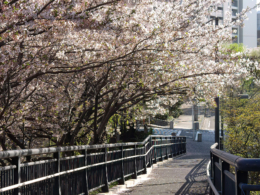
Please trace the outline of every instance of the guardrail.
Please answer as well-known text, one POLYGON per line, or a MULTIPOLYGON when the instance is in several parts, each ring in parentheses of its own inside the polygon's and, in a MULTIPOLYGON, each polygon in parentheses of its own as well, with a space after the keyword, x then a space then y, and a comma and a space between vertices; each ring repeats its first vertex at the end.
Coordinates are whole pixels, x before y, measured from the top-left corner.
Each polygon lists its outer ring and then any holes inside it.
POLYGON ((101 188, 103 192, 108 192, 110 183, 117 181, 121 184, 124 184, 126 178, 132 177, 137 178, 138 173, 146 173, 147 168, 158 161, 186 153, 186 137, 159 136, 151 135, 146 138, 143 142, 126 143, 78 146, 58 147, 18 150, 0 151, 0 159, 11 159, 12 165, 0 167, 0 195, 19 195, 23 194, 38 195, 46 194, 51 195, 63 195, 88 194, 92 191, 101 188), (32 162, 25 162, 26 156, 35 157, 39 160, 32 162), (40 160, 39 156, 52 158, 47 160, 40 160))
POLYGON ((208 164, 207 171, 207 175, 208 181, 210 185, 210 194, 219 195, 217 194, 226 195, 248 195, 252 191, 260 191, 260 185, 248 185, 248 172, 251 171, 256 172, 254 171, 260 172, 260 159, 250 159, 244 158, 237 156, 231 154, 217 149, 216 148, 218 144, 216 143, 211 146, 210 152, 211 160, 208 164), (231 170, 231 165, 234 170, 231 170))

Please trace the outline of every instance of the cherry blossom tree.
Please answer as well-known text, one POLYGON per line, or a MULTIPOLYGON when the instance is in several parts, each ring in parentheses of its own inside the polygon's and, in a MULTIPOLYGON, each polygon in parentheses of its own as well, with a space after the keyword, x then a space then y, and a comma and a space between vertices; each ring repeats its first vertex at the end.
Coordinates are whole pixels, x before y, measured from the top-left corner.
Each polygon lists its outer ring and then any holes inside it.
POLYGON ((185 95, 190 98, 202 97, 209 101, 220 93, 224 83, 233 80, 238 76, 246 76, 248 66, 258 68, 258 64, 250 61, 243 61, 243 53, 232 53, 222 44, 231 41, 231 28, 233 24, 240 25, 246 17, 245 13, 251 9, 242 10, 236 21, 231 22, 231 13, 226 13, 227 17, 222 26, 213 26, 209 19, 210 14, 216 10, 209 9, 223 2, 219 0, 177 0, 170 2, 156 2, 145 1, 134 3, 124 1, 82 0, 67 0, 31 1, 11 0, 1 2, 0 17, 2 22, 0 28, 0 60, 1 66, 0 87, 1 93, 0 100, 1 140, 3 150, 13 147, 25 148, 52 145, 73 145, 79 143, 99 143, 104 141, 107 123, 112 116, 118 112, 130 109, 141 101, 148 101, 157 96, 169 97, 173 100, 185 95))

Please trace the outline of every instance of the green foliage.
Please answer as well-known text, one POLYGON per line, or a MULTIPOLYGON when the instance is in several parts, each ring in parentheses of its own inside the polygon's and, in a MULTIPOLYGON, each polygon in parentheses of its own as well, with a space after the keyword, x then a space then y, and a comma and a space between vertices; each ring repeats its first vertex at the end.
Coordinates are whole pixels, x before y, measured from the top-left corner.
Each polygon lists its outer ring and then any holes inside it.
POLYGON ((179 99, 179 101, 173 105, 169 106, 169 112, 163 115, 159 114, 157 114, 156 113, 155 118, 162 120, 173 120, 173 118, 177 118, 182 114, 183 114, 182 108, 181 110, 180 107, 183 103, 183 100, 179 99))
POLYGON ((167 113, 163 115, 159 114, 156 114, 154 118, 162 120, 167 120, 167 119, 169 115, 168 113, 167 113))
POLYGON ((172 112, 172 116, 175 118, 177 118, 184 113, 183 112, 180 108, 178 108, 176 109, 173 111, 172 112))
MULTIPOLYGON (((250 56, 248 56, 250 60, 255 61, 257 61, 259 65, 260 61, 260 48, 258 48, 253 50, 252 50, 249 55, 250 56)), ((254 68, 253 67, 251 71, 255 77, 259 79, 260 77, 260 70, 258 70, 254 68)))
POLYGON ((243 44, 242 43, 236 44, 238 43, 234 43, 232 44, 228 44, 224 45, 224 48, 226 48, 234 52, 244 52, 245 50, 245 48, 243 44))
POLYGON ((152 135, 153 133, 153 128, 150 127, 149 131, 149 135, 152 135))
MULTIPOLYGON (((248 100, 236 98, 228 98, 222 105, 222 112, 224 116, 223 121, 226 126, 225 130, 225 138, 224 145, 226 150, 232 154, 246 158, 260 158, 260 95, 258 95, 254 98, 248 100)), ((259 173, 250 172, 251 183, 256 183, 260 177, 259 173)))
POLYGON ((183 100, 180 99, 179 101, 172 106, 170 107, 169 111, 169 115, 175 118, 177 118, 181 115, 183 114, 182 108, 181 110, 180 107, 183 103, 183 100))

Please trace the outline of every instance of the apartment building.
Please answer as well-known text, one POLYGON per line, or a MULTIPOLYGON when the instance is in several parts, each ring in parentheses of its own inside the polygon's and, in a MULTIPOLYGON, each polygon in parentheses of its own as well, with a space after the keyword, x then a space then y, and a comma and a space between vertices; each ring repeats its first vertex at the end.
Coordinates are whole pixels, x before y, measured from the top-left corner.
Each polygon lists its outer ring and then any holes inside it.
MULTIPOLYGON (((248 20, 244 21, 244 27, 242 28, 239 26, 233 26, 232 29, 232 42, 235 43, 242 43, 248 48, 253 48, 257 47, 257 10, 255 9, 246 15, 248 16, 248 20)), ((237 14, 248 7, 254 7, 256 4, 256 0, 230 0, 227 2, 222 4, 217 7, 217 11, 213 14, 212 14, 211 18, 215 18, 217 20, 214 20, 216 25, 220 24, 222 23, 224 18, 225 18, 225 12, 227 11, 231 11, 233 20, 235 19, 237 14)))
POLYGON ((260 44, 260 11, 258 11, 257 14, 257 45, 259 48, 260 44))

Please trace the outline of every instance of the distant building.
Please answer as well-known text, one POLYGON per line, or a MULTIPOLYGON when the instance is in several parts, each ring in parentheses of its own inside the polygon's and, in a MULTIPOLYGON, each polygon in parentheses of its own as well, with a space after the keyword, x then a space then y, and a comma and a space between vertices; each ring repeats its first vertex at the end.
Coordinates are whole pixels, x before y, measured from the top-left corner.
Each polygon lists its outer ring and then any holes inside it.
MULTIPOLYGON (((249 20, 244 21, 244 27, 242 28, 239 26, 233 26, 232 29, 232 42, 235 43, 242 43, 248 48, 253 48, 257 47, 258 28, 259 28, 260 31, 260 25, 258 26, 258 17, 257 10, 255 9, 250 12, 252 13, 247 13, 248 19, 249 20)), ((230 10, 231 12, 232 10, 232 17, 233 21, 236 17, 236 14, 240 13, 242 10, 247 8, 248 7, 254 7, 256 4, 256 0, 229 0, 229 1, 218 6, 218 9, 216 13, 212 14, 211 18, 216 18, 216 22, 214 22, 220 24, 222 23, 225 16, 225 12, 230 10)))
POLYGON ((258 11, 257 14, 257 46, 260 46, 260 11, 258 11))

